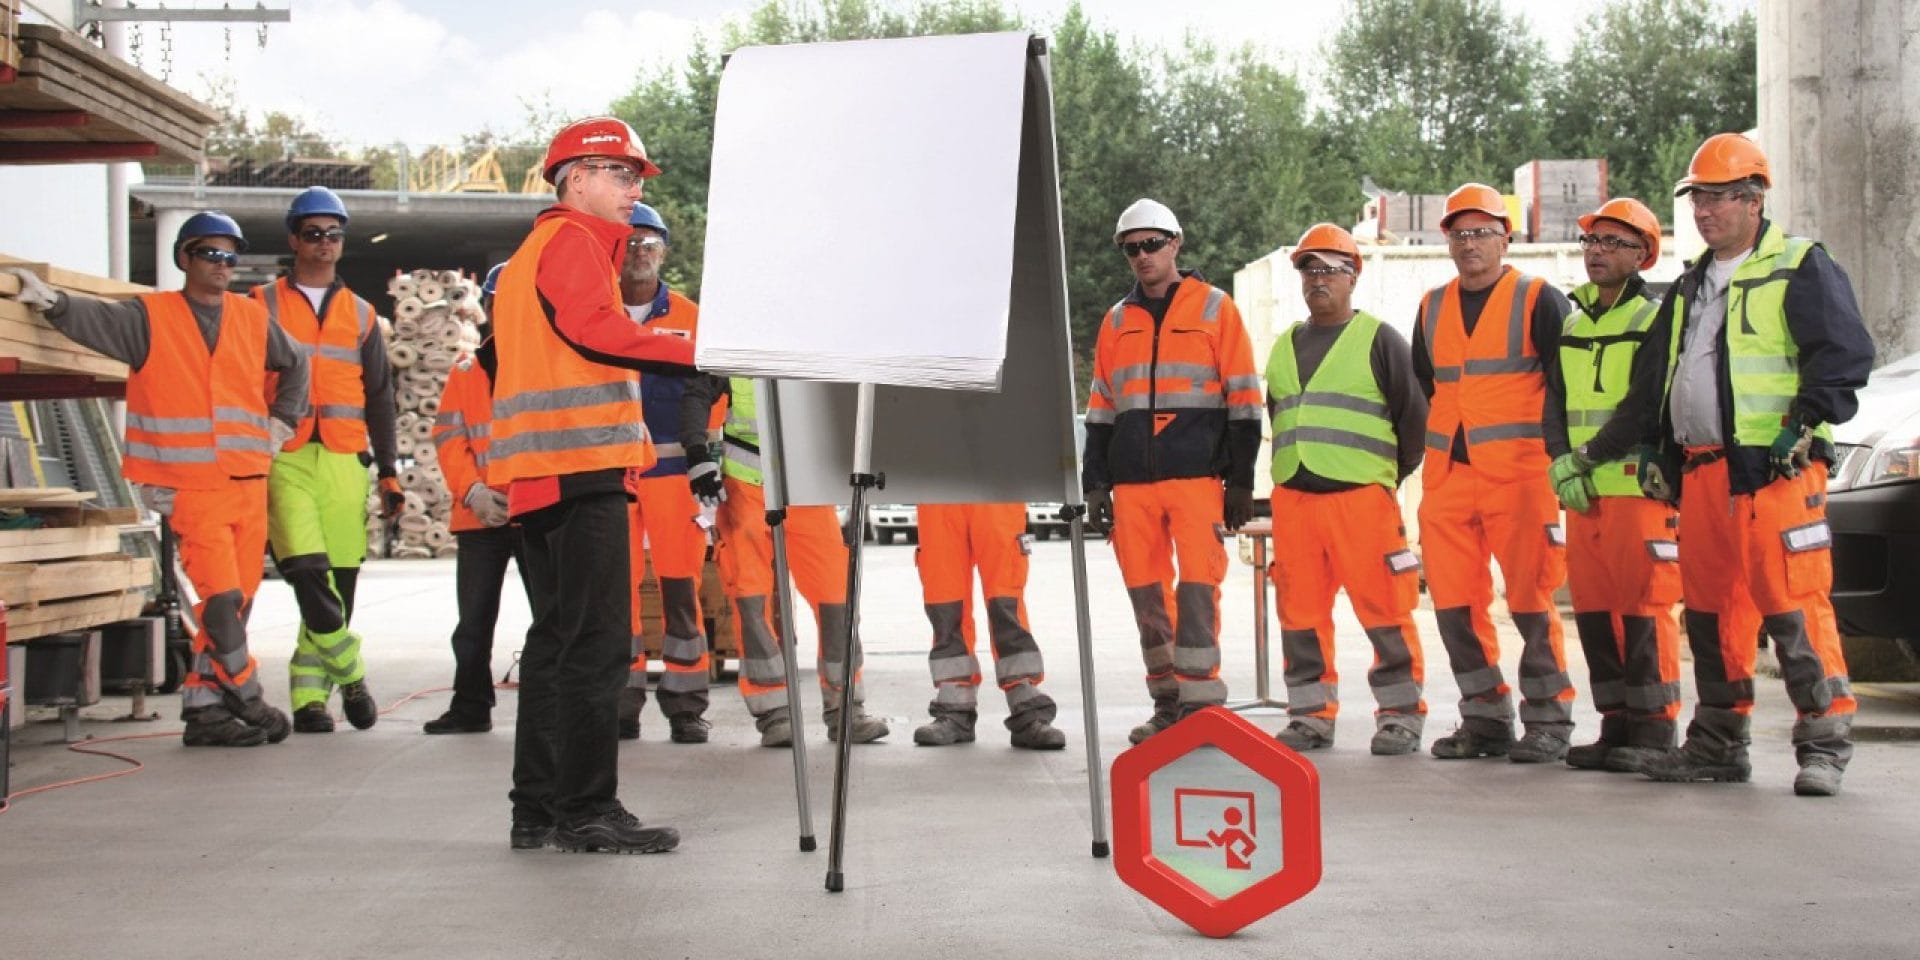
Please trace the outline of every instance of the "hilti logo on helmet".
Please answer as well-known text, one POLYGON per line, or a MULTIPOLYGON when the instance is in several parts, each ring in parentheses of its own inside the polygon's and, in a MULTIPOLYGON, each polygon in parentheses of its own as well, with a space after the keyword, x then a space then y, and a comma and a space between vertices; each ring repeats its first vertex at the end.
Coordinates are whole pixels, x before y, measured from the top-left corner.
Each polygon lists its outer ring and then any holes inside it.
POLYGON ((583 145, 598 143, 613 142, 623 142, 625 138, 616 134, 602 134, 582 138, 579 142, 583 145))

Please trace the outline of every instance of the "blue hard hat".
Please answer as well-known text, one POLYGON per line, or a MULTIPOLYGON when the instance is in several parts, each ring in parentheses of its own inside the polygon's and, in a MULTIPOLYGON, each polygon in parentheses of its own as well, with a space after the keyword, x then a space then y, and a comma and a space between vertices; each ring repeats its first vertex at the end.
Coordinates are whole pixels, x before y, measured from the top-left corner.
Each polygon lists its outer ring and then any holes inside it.
POLYGON ((347 210, 342 200, 331 190, 322 186, 312 186, 297 195, 288 208, 286 222, 289 232, 297 231, 300 221, 307 216, 324 215, 337 217, 344 225, 349 219, 347 210))
POLYGON ((656 230, 661 236, 664 241, 670 242, 670 233, 663 220, 655 209, 645 203, 636 203, 633 207, 629 222, 631 227, 646 227, 656 230))
POLYGON ((173 248, 175 265, 179 266, 180 253, 189 241, 200 238, 217 236, 228 237, 235 241, 238 252, 244 252, 249 248, 240 227, 234 219, 215 209, 194 214, 183 223, 177 233, 173 248))
POLYGON ((507 264, 503 262, 493 266, 488 272, 481 286, 482 295, 492 296, 496 293, 497 283, 507 264))

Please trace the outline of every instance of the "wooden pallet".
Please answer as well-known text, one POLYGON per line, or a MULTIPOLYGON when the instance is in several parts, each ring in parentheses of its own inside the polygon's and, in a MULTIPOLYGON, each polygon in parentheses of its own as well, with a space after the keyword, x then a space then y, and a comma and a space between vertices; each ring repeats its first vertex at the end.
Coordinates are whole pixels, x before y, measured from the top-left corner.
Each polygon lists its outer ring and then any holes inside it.
POLYGON ((68 631, 87 629, 132 618, 139 615, 147 601, 144 591, 130 592, 43 604, 29 608, 7 611, 7 638, 10 643, 68 631))
POLYGON ((10 612, 77 598, 147 590, 153 583, 153 562, 150 558, 119 555, 37 563, 0 564, 0 601, 6 604, 10 612))

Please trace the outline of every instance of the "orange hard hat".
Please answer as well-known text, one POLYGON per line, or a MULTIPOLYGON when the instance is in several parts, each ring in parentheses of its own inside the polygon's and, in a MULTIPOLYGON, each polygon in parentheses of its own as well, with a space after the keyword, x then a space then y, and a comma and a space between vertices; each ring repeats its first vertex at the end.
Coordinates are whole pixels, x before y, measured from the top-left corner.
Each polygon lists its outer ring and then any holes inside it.
POLYGON ((630 161, 638 167, 643 178, 660 175, 660 169, 649 160, 644 146, 639 136, 630 125, 614 117, 602 116, 576 121, 562 128, 549 145, 542 167, 543 177, 550 184, 555 183, 555 170, 565 162, 590 157, 608 157, 630 161))
POLYGON ((1304 258, 1313 253, 1328 253, 1343 256, 1357 278, 1362 268, 1362 263, 1358 246, 1349 232, 1333 223, 1323 222, 1310 226, 1297 243, 1291 255, 1293 264, 1297 270, 1304 258))
POLYGON ((1448 195, 1440 225, 1444 230, 1456 215, 1467 212, 1479 212, 1502 221, 1509 233, 1514 229, 1508 214, 1505 198, 1495 188, 1479 183, 1466 183, 1448 195))
POLYGON ((1646 252, 1639 265, 1641 270, 1650 269, 1659 259, 1661 232, 1658 220, 1649 208, 1635 198, 1616 198, 1608 201, 1592 213, 1579 217, 1577 222, 1584 233, 1591 233, 1594 222, 1604 219, 1616 221, 1639 233, 1646 244, 1646 252))
POLYGON ((1698 149, 1691 160, 1688 172, 1674 193, 1677 198, 1696 188, 1730 184, 1755 178, 1765 187, 1771 187, 1770 165, 1763 151, 1751 140, 1739 133, 1721 133, 1708 138, 1698 149))

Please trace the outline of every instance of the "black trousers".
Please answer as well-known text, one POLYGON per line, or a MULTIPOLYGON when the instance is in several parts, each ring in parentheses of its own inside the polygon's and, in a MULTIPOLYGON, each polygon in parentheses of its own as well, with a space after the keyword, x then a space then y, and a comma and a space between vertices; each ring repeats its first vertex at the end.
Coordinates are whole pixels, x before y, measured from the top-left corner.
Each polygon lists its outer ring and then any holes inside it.
POLYGON ((617 699, 626 681, 631 657, 627 498, 623 492, 588 493, 521 517, 523 562, 533 619, 522 653, 511 800, 517 818, 550 816, 563 824, 617 807, 617 699))
MULTIPOLYGON (((520 560, 520 530, 515 525, 456 532, 456 595, 459 618, 450 640, 456 664, 450 712, 466 718, 485 719, 496 703, 491 670, 492 649, 508 561, 520 560)), ((528 579, 525 564, 521 562, 519 568, 523 587, 528 579)))

